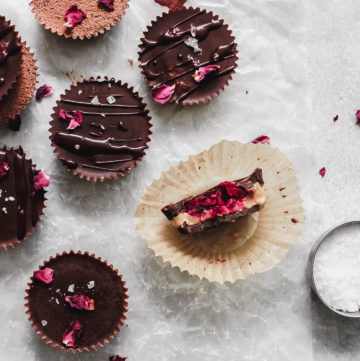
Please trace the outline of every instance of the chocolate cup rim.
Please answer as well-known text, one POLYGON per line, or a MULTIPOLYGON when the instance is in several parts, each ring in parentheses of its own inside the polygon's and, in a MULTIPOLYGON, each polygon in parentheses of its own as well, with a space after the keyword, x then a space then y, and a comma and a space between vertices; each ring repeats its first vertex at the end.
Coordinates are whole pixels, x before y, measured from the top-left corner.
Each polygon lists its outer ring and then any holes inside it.
MULTIPOLYGON (((13 118, 7 119, 5 118, 1 119, 0 117, 0 123, 7 123, 10 121, 9 120, 21 115, 21 114, 27 107, 30 103, 35 94, 36 86, 39 82, 38 79, 39 75, 38 71, 37 60, 35 57, 35 54, 31 52, 30 47, 27 47, 26 41, 22 41, 24 42, 21 42, 22 48, 21 50, 22 54, 22 61, 20 67, 21 67, 24 61, 24 56, 23 49, 29 50, 29 54, 32 58, 34 67, 30 70, 34 72, 35 77, 35 81, 31 86, 31 91, 32 95, 28 97, 26 101, 22 105, 18 107, 16 111, 13 115, 13 118)), ((10 90, 6 97, 8 97, 12 95, 12 90, 14 90, 18 82, 17 82, 14 87, 10 90)), ((1 106, 1 102, 7 98, 5 97, 1 99, 0 104, 1 106)), ((20 76, 20 71, 19 74, 20 76)))
MULTIPOLYGON (((201 100, 193 101, 189 103, 184 104, 182 101, 178 103, 170 100, 169 103, 172 104, 184 106, 191 106, 196 105, 205 104, 212 101, 216 97, 220 95, 220 93, 224 91, 227 86, 229 86, 229 82, 233 79, 233 75, 236 73, 236 69, 238 66, 237 62, 239 59, 237 55, 239 51, 238 50, 238 45, 232 31, 229 27, 229 25, 224 23, 224 19, 219 19, 219 14, 214 14, 212 10, 208 11, 204 9, 207 14, 211 15, 214 19, 218 19, 220 20, 222 27, 225 27, 228 32, 230 36, 233 40, 235 45, 234 58, 235 67, 232 71, 228 73, 229 78, 222 87, 221 87, 215 92, 205 97, 201 100)), ((157 16, 156 19, 151 21, 151 25, 148 25, 143 33, 143 35, 140 40, 138 55, 139 68, 141 69, 141 73, 144 79, 147 86, 151 89, 149 85, 143 69, 140 63, 141 50, 141 45, 143 45, 147 35, 154 24, 161 20, 164 16, 169 14, 183 11, 184 9, 189 10, 201 10, 200 6, 195 8, 191 6, 186 8, 185 5, 182 9, 165 11, 162 14, 157 16)))
MULTIPOLYGON (((31 235, 38 224, 41 220, 41 217, 44 216, 44 210, 46 207, 46 202, 48 199, 44 196, 44 205, 40 214, 34 226, 32 226, 31 230, 27 233, 26 234, 22 240, 16 239, 18 240, 8 242, 8 243, 4 245, 2 243, 0 246, 0 253, 2 249, 6 251, 7 251, 9 247, 15 248, 15 245, 19 244, 24 241, 31 235)), ((20 145, 19 148, 15 149, 12 147, 8 150, 6 145, 1 148, 0 149, 2 151, 10 151, 12 150, 16 152, 17 151, 22 147, 20 145)), ((32 158, 26 158, 26 154, 24 151, 24 156, 27 160, 31 161, 32 166, 36 171, 36 164, 33 163, 32 158)), ((44 195, 48 192, 44 188, 44 195)))
MULTIPOLYGON (((21 57, 21 58, 19 66, 17 70, 17 72, 16 79, 2 96, 0 96, 0 103, 7 95, 8 97, 9 92, 15 87, 18 82, 18 79, 23 62, 23 60, 22 45, 20 49, 21 57)), ((22 40, 20 36, 19 35, 18 31, 16 31, 16 26, 11 24, 11 20, 7 20, 5 16, 1 15, 0 16, 0 21, 2 17, 6 23, 7 23, 15 34, 17 38, 18 39, 19 39, 21 46, 22 44, 22 40)))
POLYGON ((124 290, 124 300, 123 305, 124 311, 122 316, 119 320, 116 327, 112 333, 106 338, 97 342, 96 344, 86 347, 82 347, 68 348, 61 344, 52 340, 45 335, 38 327, 32 317, 30 308, 29 303, 29 296, 30 288, 34 280, 33 275, 30 278, 30 282, 26 284, 28 287, 25 291, 26 295, 23 299, 27 302, 24 304, 25 310, 26 308, 25 314, 29 316, 28 319, 31 323, 31 325, 35 331, 45 343, 50 345, 53 348, 67 352, 76 353, 83 353, 85 350, 86 352, 97 351, 100 347, 104 347, 106 343, 107 344, 120 332, 120 328, 124 326, 124 322, 127 318, 126 317, 127 308, 128 304, 127 300, 129 299, 128 293, 128 288, 125 287, 126 283, 123 279, 123 275, 119 273, 118 269, 114 269, 114 266, 112 264, 108 264, 107 260, 102 260, 101 257, 96 257, 95 253, 89 253, 89 251, 84 252, 71 250, 69 251, 64 251, 60 254, 61 253, 56 253, 55 257, 51 256, 48 260, 44 260, 42 264, 40 264, 37 270, 42 269, 46 263, 50 261, 61 257, 65 255, 72 255, 70 254, 86 256, 90 258, 94 259, 105 265, 113 271, 116 272, 115 273, 122 283, 124 290))
POLYGON ((104 31, 109 31, 114 27, 116 26, 119 21, 121 21, 123 16, 126 15, 126 11, 129 7, 129 4, 128 4, 130 0, 122 0, 125 4, 124 10, 122 14, 111 22, 108 23, 103 27, 101 29, 89 34, 82 33, 84 34, 78 36, 74 36, 70 34, 66 34, 65 32, 61 34, 56 30, 52 28, 44 22, 41 22, 41 20, 36 10, 36 8, 34 4, 34 0, 31 0, 29 4, 31 8, 31 10, 35 15, 35 19, 37 19, 39 23, 44 29, 49 30, 52 34, 56 34, 58 36, 68 39, 70 38, 74 40, 81 40, 95 38, 100 34, 104 34, 106 32, 104 31))
POLYGON ((84 178, 88 181, 92 181, 96 183, 98 181, 103 182, 114 179, 116 180, 126 175, 132 171, 132 169, 136 168, 138 163, 142 161, 143 157, 146 156, 146 151, 149 147, 149 143, 151 142, 151 137, 152 133, 151 129, 153 125, 151 122, 152 118, 147 103, 145 103, 143 97, 140 96, 138 92, 134 91, 134 87, 129 85, 127 82, 122 84, 121 80, 117 80, 113 77, 111 78, 98 76, 97 78, 91 77, 77 82, 65 90, 65 92, 60 95, 60 99, 56 101, 56 106, 52 108, 53 112, 51 116, 50 126, 49 130, 50 134, 51 145, 54 149, 54 153, 57 155, 57 159, 63 163, 58 150, 59 148, 52 139, 53 135, 52 128, 53 130, 53 123, 58 120, 56 111, 59 107, 61 100, 61 96, 66 94, 74 88, 76 88, 79 84, 83 84, 88 83, 94 81, 103 81, 108 82, 112 84, 117 84, 131 92, 140 100, 146 112, 146 116, 149 124, 146 144, 141 156, 135 163, 134 167, 126 168, 118 172, 114 172, 110 175, 105 177, 103 176, 86 176, 67 167, 67 166, 63 164, 67 169, 70 173, 71 171, 73 175, 78 176, 80 179, 84 178))

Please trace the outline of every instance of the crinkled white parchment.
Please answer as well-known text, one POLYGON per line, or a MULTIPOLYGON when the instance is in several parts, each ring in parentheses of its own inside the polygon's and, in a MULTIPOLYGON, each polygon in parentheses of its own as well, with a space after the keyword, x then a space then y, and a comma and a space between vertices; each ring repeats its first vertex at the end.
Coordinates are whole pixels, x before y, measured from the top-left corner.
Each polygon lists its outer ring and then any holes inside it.
POLYGON ((112 31, 91 41, 76 41, 60 38, 43 29, 35 19, 26 0, 0 0, 0 13, 11 19, 38 59, 40 84, 47 83, 55 88, 55 94, 39 103, 33 101, 24 114, 21 131, 16 133, 1 127, 1 144, 22 145, 27 153, 51 178, 46 213, 33 235, 14 249, 0 254, 0 361, 108 360, 109 355, 117 353, 138 361, 246 360, 303 361, 312 359, 309 313, 309 290, 305 280, 306 259, 311 237, 307 230, 301 242, 291 248, 284 262, 270 272, 230 285, 221 286, 194 279, 155 260, 135 231, 132 215, 144 190, 161 171, 225 138, 246 142, 262 134, 270 136, 272 144, 288 154, 297 169, 307 211, 311 205, 309 201, 309 165, 312 161, 309 149, 309 103, 306 54, 305 7, 301 0, 189 0, 188 4, 212 10, 220 15, 231 27, 238 43, 239 57, 237 72, 226 91, 209 104, 195 107, 161 106, 154 103, 140 73, 137 62, 137 47, 142 33, 150 21, 167 9, 150 0, 132 0, 124 18, 112 31), (129 175, 119 181, 97 184, 82 181, 68 173, 52 153, 48 132, 50 116, 56 100, 71 83, 66 73, 70 73, 73 79, 98 75, 112 76, 134 85, 149 105, 154 125, 150 148, 142 163, 129 175), (127 325, 109 346, 95 353, 74 356, 53 350, 34 333, 24 313, 24 290, 31 273, 41 263, 58 252, 69 249, 90 251, 114 264, 123 274, 128 285, 130 298, 127 325), (129 58, 135 62, 133 67, 128 63, 129 58))

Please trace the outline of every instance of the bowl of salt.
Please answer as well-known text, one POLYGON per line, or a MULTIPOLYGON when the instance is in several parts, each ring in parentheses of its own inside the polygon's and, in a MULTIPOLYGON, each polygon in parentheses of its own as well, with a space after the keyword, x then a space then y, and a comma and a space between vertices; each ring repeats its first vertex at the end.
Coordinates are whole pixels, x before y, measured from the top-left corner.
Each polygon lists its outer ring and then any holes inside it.
POLYGON ((309 263, 311 275, 312 288, 324 305, 331 310, 343 316, 353 318, 360 318, 360 221, 352 221, 340 225, 330 230, 314 244, 309 257, 309 263))

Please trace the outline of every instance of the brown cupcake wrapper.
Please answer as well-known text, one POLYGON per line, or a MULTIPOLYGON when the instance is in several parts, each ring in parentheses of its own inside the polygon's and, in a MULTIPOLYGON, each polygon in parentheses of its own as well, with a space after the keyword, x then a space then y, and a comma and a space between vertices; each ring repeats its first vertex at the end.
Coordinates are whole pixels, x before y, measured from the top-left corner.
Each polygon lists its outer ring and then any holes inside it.
MULTIPOLYGON (((23 60, 23 55, 22 53, 20 66, 18 70, 17 76, 15 81, 7 91, 1 98, 0 96, 0 103, 7 95, 8 97, 9 92, 15 87, 18 82, 19 75, 24 59, 23 60)), ((20 37, 18 32, 15 29, 15 25, 11 25, 11 21, 10 20, 6 20, 6 19, 3 15, 3 17, 5 20, 13 30, 17 37, 20 41, 21 43, 21 37, 20 37)))
MULTIPOLYGON (((62 30, 56 29, 54 28, 46 22, 49 19, 42 19, 36 7, 35 0, 31 0, 30 4, 32 11, 35 15, 35 17, 44 28, 59 36, 63 36, 66 38, 78 39, 82 40, 86 39, 90 39, 104 33, 109 30, 116 25, 119 20, 120 22, 123 16, 124 16, 129 5, 128 2, 131 0, 124 0, 118 1, 118 5, 124 3, 124 7, 121 7, 121 10, 117 16, 112 19, 107 23, 103 23, 105 24, 99 29, 94 29, 92 32, 88 33, 85 28, 83 31, 76 35, 73 33, 82 28, 81 27, 82 23, 77 25, 73 28, 68 30, 64 24, 62 30)), ((116 0, 114 0, 115 10, 108 13, 113 13, 116 9, 116 0)), ((64 15, 67 9, 66 9, 62 15, 64 15)), ((81 5, 78 5, 80 9, 81 9, 81 5)), ((97 3, 96 1, 96 6, 98 6, 97 3)), ((83 20, 86 21, 86 19, 83 20)))
MULTIPOLYGON (((15 245, 20 244, 22 241, 27 240, 28 236, 30 236, 35 228, 37 227, 39 222, 40 222, 41 218, 44 214, 44 210, 46 207, 46 201, 48 200, 45 196, 44 199, 44 206, 41 213, 40 213, 38 218, 34 226, 33 226, 31 231, 27 233, 23 239, 21 240, 10 241, 9 243, 5 245, 0 244, 0 250, 4 249, 6 252, 9 247, 15 248, 15 245)), ((9 149, 5 146, 1 148, 1 151, 5 151, 12 150, 16 151, 20 149, 21 145, 19 148, 15 149, 12 147, 9 149)), ((31 161, 33 169, 37 170, 36 168, 36 164, 34 164, 33 165, 31 157, 30 159, 26 158, 26 154, 24 151, 24 157, 30 161, 31 161)), ((48 193, 47 192, 44 188, 44 194, 48 193)))
POLYGON ((26 42, 22 42, 22 61, 20 67, 20 71, 17 82, 13 88, 9 91, 8 95, 1 100, 0 107, 0 122, 7 122, 17 116, 21 115, 22 111, 26 109, 27 105, 30 104, 32 98, 34 97, 36 86, 38 82, 37 78, 39 75, 37 71, 38 69, 34 55, 35 54, 30 52, 30 48, 26 46, 26 42))
MULTIPOLYGON (((111 78, 99 76, 95 78, 94 77, 73 83, 69 89, 66 89, 63 95, 65 95, 75 87, 79 84, 88 82, 93 81, 107 81, 113 84, 118 84, 124 87, 138 97, 144 107, 149 123, 147 138, 147 142, 140 158, 136 162, 134 167, 124 169, 118 172, 113 172, 113 174, 109 176, 99 176, 95 177, 82 175, 79 171, 76 171, 76 169, 72 170, 65 165, 68 171, 72 171, 73 175, 76 175, 80 177, 80 179, 84 178, 88 181, 92 181, 96 183, 98 181, 103 182, 107 180, 116 180, 122 177, 131 172, 132 169, 137 167, 137 164, 142 161, 143 157, 146 155, 146 151, 149 147, 148 145, 151 140, 150 136, 152 133, 151 129, 153 125, 151 122, 152 118, 149 114, 150 112, 147 103, 145 103, 143 97, 140 96, 139 93, 134 91, 134 87, 129 87, 129 83, 122 84, 121 80, 116 81, 115 78, 111 78)), ((52 126, 54 122, 58 120, 56 111, 60 104, 60 100, 58 100, 53 108, 52 120, 50 122, 51 127, 49 128, 51 144, 53 148, 58 160, 63 161, 60 156, 60 154, 57 150, 57 146, 52 139, 52 126)))
POLYGON ((28 319, 31 323, 34 330, 46 344, 48 344, 53 348, 66 351, 66 352, 79 353, 95 351, 107 344, 114 338, 124 324, 126 317, 125 315, 128 310, 127 308, 128 304, 127 300, 129 299, 128 290, 125 286, 126 282, 122 279, 122 275, 118 273, 118 269, 114 269, 113 265, 108 264, 107 260, 102 261, 101 257, 96 257, 93 253, 91 254, 87 251, 83 253, 80 251, 76 252, 72 250, 68 252, 65 251, 61 254, 57 253, 55 257, 51 257, 47 260, 44 261, 42 265, 39 265, 38 270, 42 269, 46 263, 52 260, 62 256, 72 254, 85 255, 99 261, 104 264, 108 267, 115 272, 120 279, 124 287, 124 304, 123 302, 124 314, 120 319, 115 329, 111 335, 107 338, 103 340, 99 341, 95 344, 89 347, 82 347, 68 348, 61 344, 55 342, 49 339, 37 326, 32 318, 30 309, 29 304, 29 293, 33 280, 33 275, 30 279, 31 282, 27 284, 28 288, 24 292, 28 295, 24 297, 26 302, 24 305, 26 309, 25 314, 29 316, 28 319))
MULTIPOLYGON (((198 101, 193 101, 190 103, 185 104, 182 102, 177 103, 170 100, 169 103, 175 103, 176 105, 189 106, 204 104, 211 101, 216 97, 220 95, 221 92, 225 90, 229 83, 233 78, 231 77, 235 74, 235 70, 237 66, 237 62, 239 59, 237 55, 238 53, 238 45, 235 41, 235 37, 233 35, 232 30, 230 30, 228 24, 224 24, 224 20, 220 19, 222 26, 226 28, 235 44, 236 48, 234 54, 235 67, 229 74, 229 78, 223 86, 214 93, 198 101)), ((163 12, 161 16, 157 16, 156 19, 151 21, 151 25, 147 25, 147 31, 143 31, 143 36, 140 40, 141 42, 139 45, 140 50, 138 53, 138 60, 141 54, 141 46, 146 38, 146 36, 154 24, 160 20, 166 15, 172 12, 182 11, 184 9, 201 10, 199 7, 195 8, 191 7, 183 7, 182 9, 173 11, 171 10, 163 12)), ((139 62, 139 66, 141 70, 141 73, 144 77, 146 83, 150 89, 152 88, 148 85, 148 81, 145 75, 140 63, 139 62)), ((219 19, 219 15, 214 15, 213 10, 206 13, 209 14, 216 20, 219 19)))

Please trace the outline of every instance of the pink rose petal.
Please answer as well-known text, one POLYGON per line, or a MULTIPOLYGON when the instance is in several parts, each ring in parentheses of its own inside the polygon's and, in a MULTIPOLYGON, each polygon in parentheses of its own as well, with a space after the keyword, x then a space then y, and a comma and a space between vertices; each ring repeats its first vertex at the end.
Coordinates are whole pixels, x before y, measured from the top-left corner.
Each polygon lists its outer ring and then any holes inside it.
POLYGON ((65 22, 66 20, 65 26, 69 28, 72 28, 77 25, 81 23, 86 17, 86 15, 82 10, 78 9, 77 5, 73 5, 67 10, 64 16, 65 22))
POLYGON ((76 320, 71 322, 68 327, 65 331, 63 335, 62 342, 66 347, 73 348, 78 346, 80 337, 81 337, 83 331, 83 327, 80 322, 76 320))
POLYGON ((95 309, 94 304, 94 300, 82 294, 76 294, 72 296, 67 296, 65 297, 65 301, 73 308, 81 310, 86 310, 91 311, 95 309))
POLYGON ((35 191, 49 186, 50 184, 50 179, 48 175, 45 172, 39 171, 37 175, 35 175, 33 179, 35 191))
POLYGON ((339 116, 337 114, 333 119, 334 123, 335 122, 338 120, 339 116))
POLYGON ((79 111, 72 112, 74 113, 72 114, 67 112, 65 109, 61 108, 59 111, 59 119, 61 119, 69 121, 69 126, 65 129, 69 130, 73 130, 81 126, 81 125, 83 121, 83 113, 79 111))
POLYGON ((4 161, 0 161, 0 179, 4 177, 8 174, 9 168, 9 167, 8 163, 4 161))
POLYGON ((54 91, 54 89, 52 87, 48 86, 45 84, 38 88, 37 92, 36 93, 36 99, 37 101, 41 101, 44 97, 47 97, 51 95, 54 91))
POLYGON ((167 7, 171 10, 173 11, 175 10, 179 10, 183 8, 185 3, 188 0, 155 0, 155 2, 162 6, 166 6, 167 7))
POLYGON ((220 69, 220 65, 206 65, 208 66, 201 67, 197 70, 193 76, 196 82, 200 82, 204 79, 206 75, 219 69, 220 69))
POLYGON ((319 174, 320 174, 323 179, 326 173, 326 168, 324 167, 319 170, 319 174))
POLYGON ((154 101, 158 103, 163 104, 169 101, 171 98, 175 90, 175 83, 173 86, 169 86, 164 84, 154 88, 153 87, 152 94, 154 101))
POLYGON ((122 357, 118 355, 114 355, 113 357, 112 355, 109 359, 109 361, 124 361, 128 358, 126 357, 122 357))
POLYGON ((44 268, 44 269, 34 272, 34 278, 42 282, 47 285, 49 285, 53 280, 53 275, 54 271, 50 268, 44 268))
POLYGON ((113 0, 98 0, 98 4, 101 5, 105 6, 108 10, 114 10, 114 7, 113 0))
POLYGON ((357 110, 356 115, 357 119, 356 124, 360 124, 360 110, 357 110))
POLYGON ((253 144, 257 144, 259 143, 263 144, 267 143, 265 144, 270 144, 270 138, 268 136, 262 135, 258 137, 253 140, 252 141, 253 144))

